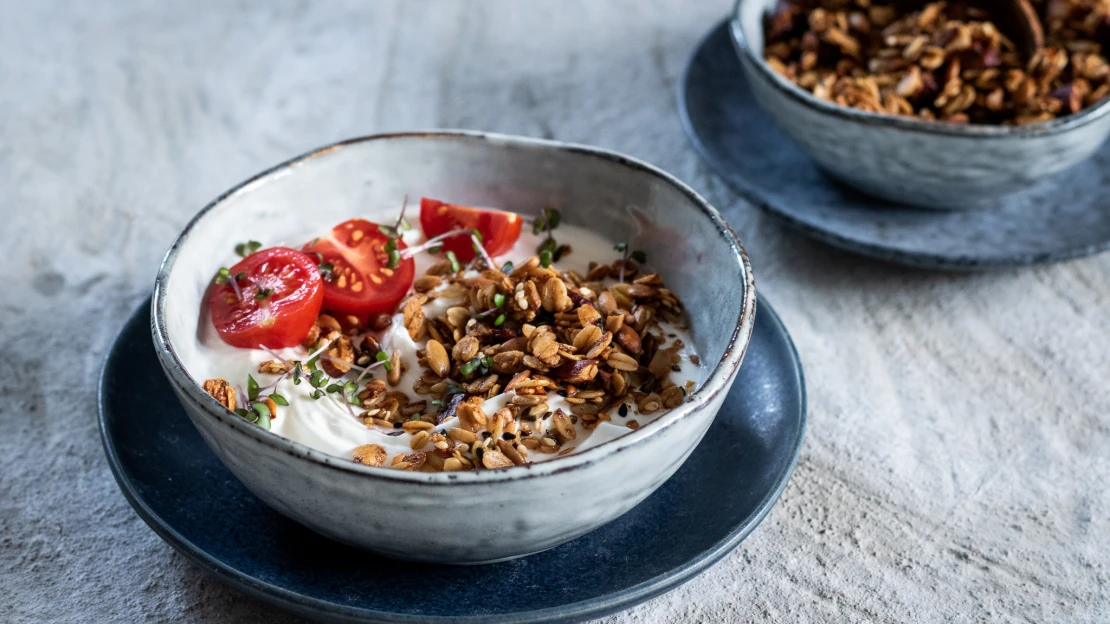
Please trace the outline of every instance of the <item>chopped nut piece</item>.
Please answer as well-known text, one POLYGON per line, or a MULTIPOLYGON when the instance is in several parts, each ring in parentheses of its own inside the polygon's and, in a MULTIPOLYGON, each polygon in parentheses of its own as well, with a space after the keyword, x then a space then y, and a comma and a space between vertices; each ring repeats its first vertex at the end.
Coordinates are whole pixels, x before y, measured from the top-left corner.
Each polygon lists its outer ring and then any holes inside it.
POLYGON ((236 391, 230 385, 224 377, 206 380, 203 385, 204 390, 229 410, 233 411, 237 408, 236 391))
POLYGON ((494 450, 486 450, 482 456, 482 465, 488 469, 493 469, 509 467, 514 465, 514 462, 503 454, 502 452, 494 450))
POLYGON ((480 431, 487 423, 487 417, 482 408, 479 406, 464 402, 457 405, 456 412, 461 428, 474 432, 480 431))
POLYGON ((407 301, 403 309, 403 317, 404 325, 412 340, 417 341, 423 339, 426 332, 426 321, 422 306, 423 302, 421 296, 414 296, 407 301))
MULTIPOLYGON (((524 465, 528 463, 527 461, 514 446, 510 442, 503 440, 497 440, 497 445, 502 454, 510 460, 515 465, 524 465)), ((482 461, 486 461, 484 457, 482 461)))
POLYGON ((459 340, 455 345, 452 351, 452 357, 457 363, 462 364, 468 362, 476 356, 481 345, 477 338, 468 335, 459 340))
POLYGON ((387 380, 391 386, 395 386, 399 384, 403 371, 404 366, 401 361, 399 351, 393 350, 389 360, 390 366, 387 375, 387 380))
POLYGON ((424 275, 414 280, 413 285, 413 289, 417 292, 426 293, 436 288, 440 284, 442 280, 440 277, 433 275, 424 275))
POLYGON ((377 444, 368 444, 354 448, 353 457, 354 461, 370 466, 380 466, 384 464, 387 456, 385 448, 377 444))
POLYGON ((264 374, 283 374, 291 370, 291 365, 287 363, 274 360, 267 360, 259 365, 258 372, 264 374))
POLYGON ((570 440, 574 440, 577 434, 574 425, 561 409, 555 412, 552 416, 552 432, 560 443, 564 443, 570 440))

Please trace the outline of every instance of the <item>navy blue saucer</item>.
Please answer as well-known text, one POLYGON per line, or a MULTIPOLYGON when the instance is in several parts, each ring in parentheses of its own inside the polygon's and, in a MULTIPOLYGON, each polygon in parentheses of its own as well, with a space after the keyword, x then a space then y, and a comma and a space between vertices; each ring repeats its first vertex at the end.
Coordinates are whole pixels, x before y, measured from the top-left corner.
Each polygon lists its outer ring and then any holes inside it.
POLYGON ((599 617, 641 603, 692 578, 732 550, 766 515, 784 489, 799 452, 805 421, 805 394, 801 366, 790 337, 769 304, 760 299, 753 338, 737 380, 714 424, 685 465, 650 498, 612 523, 560 547, 522 559, 487 566, 455 567, 399 562, 381 558, 329 540, 276 513, 254 496, 216 459, 183 412, 157 362, 150 333, 149 301, 137 310, 115 340, 102 371, 99 392, 100 427, 109 463, 125 496, 147 524, 177 550, 222 581, 264 601, 311 618, 329 621, 414 622, 568 622, 599 617))
POLYGON ((686 68, 679 92, 680 112, 688 135, 697 149, 717 174, 749 201, 815 239, 863 255, 914 266, 942 269, 992 269, 1059 261, 1093 254, 1110 248, 1110 213, 1104 199, 1110 192, 1110 142, 1086 161, 1046 180, 1027 191, 985 204, 980 210, 948 212, 916 209, 868 197, 832 181, 759 107, 749 89, 724 22, 714 28, 697 47, 686 68))

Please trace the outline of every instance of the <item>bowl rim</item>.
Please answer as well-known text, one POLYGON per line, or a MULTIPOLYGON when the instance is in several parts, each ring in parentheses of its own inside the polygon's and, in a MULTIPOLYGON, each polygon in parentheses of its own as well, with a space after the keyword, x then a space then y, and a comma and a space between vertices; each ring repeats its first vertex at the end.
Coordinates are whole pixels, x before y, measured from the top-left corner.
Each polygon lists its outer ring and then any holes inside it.
POLYGON ((980 124, 958 124, 924 120, 913 117, 877 113, 839 105, 822 100, 775 72, 749 42, 740 19, 741 4, 755 0, 737 0, 728 19, 730 36, 744 65, 753 66, 759 74, 781 93, 803 105, 847 121, 931 135, 979 138, 1036 138, 1053 135, 1084 126, 1105 116, 1110 109, 1110 97, 1103 98, 1100 102, 1072 114, 1047 121, 1019 126, 1011 126, 980 124))
POLYGON ((151 328, 157 355, 171 383, 219 423, 227 426, 239 435, 311 463, 343 472, 394 482, 430 485, 472 485, 526 480, 588 467, 610 455, 639 444, 674 425, 685 416, 707 409, 716 397, 727 391, 741 364, 753 331, 756 308, 756 290, 749 257, 732 229, 715 208, 699 194, 674 176, 644 161, 607 149, 552 140, 468 130, 444 130, 436 129, 372 134, 340 141, 312 150, 268 168, 223 192, 192 217, 168 249, 158 269, 151 305, 151 328), (436 140, 485 142, 505 147, 569 152, 615 163, 661 179, 686 196, 705 218, 709 219, 731 250, 743 291, 743 302, 722 357, 709 372, 701 386, 683 404, 644 426, 581 452, 509 469, 440 473, 407 472, 369 466, 320 451, 257 426, 227 411, 225 407, 204 391, 201 386, 185 369, 170 341, 165 321, 167 285, 179 252, 197 223, 216 207, 287 173, 310 159, 367 142, 410 138, 436 140))

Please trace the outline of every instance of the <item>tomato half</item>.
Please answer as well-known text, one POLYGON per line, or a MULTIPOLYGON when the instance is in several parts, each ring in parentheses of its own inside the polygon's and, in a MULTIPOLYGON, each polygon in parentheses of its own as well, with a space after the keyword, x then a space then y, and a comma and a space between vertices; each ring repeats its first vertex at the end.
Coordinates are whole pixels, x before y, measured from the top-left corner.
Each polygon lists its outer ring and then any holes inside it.
MULTIPOLYGON (((323 309, 330 311, 358 317, 364 323, 368 315, 383 312, 392 313, 413 282, 415 271, 414 261, 410 258, 400 260, 396 268, 390 270, 388 253, 385 249, 388 239, 375 223, 357 217, 335 226, 330 234, 306 245, 303 250, 311 254, 321 253, 323 265, 330 263, 333 267, 323 286, 323 309)), ((406 245, 398 239, 397 251, 405 249, 406 245)))
POLYGON ((271 348, 291 347, 301 343, 315 322, 320 312, 323 298, 323 288, 318 268, 309 257, 297 250, 284 247, 275 247, 253 253, 229 269, 229 280, 241 275, 235 282, 239 289, 239 295, 230 283, 212 285, 208 299, 212 321, 221 338, 230 345, 243 348, 256 348, 261 345, 271 348))
MULTIPOLYGON (((494 257, 508 252, 520 236, 523 219, 515 213, 449 204, 437 200, 422 198, 420 220, 425 236, 429 239, 456 229, 476 229, 481 235, 483 247, 490 256, 494 257)), ((461 234, 444 240, 443 249, 453 251, 460 261, 466 262, 474 258, 476 254, 469 235, 461 234)))

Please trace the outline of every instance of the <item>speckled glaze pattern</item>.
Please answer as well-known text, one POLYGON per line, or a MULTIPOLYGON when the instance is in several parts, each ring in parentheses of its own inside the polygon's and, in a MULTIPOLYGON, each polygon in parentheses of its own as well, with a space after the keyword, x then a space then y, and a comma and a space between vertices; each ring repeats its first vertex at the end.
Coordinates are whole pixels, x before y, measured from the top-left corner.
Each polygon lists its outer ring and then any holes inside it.
POLYGON ((720 176, 749 201, 807 235, 844 249, 884 260, 925 268, 955 270, 997 269, 1065 260, 1100 252, 1110 247, 1110 215, 1103 200, 1110 188, 1110 146, 1106 143, 1093 157, 1068 170, 1044 180, 1025 191, 986 203, 984 210, 944 211, 916 209, 867 196, 827 176, 802 149, 779 129, 756 102, 733 48, 726 21, 715 27, 693 52, 680 85, 679 108, 687 132, 697 150, 720 176))
MULTIPOLYGON (((687 581, 728 553, 761 522, 785 487, 799 453, 806 417, 805 387, 800 363, 790 338, 773 309, 762 299, 746 359, 720 412, 702 442, 674 476, 638 506, 611 523, 576 540, 534 556, 490 565, 461 567, 391 561, 328 539, 278 514, 248 491, 209 449, 174 397, 157 361, 150 331, 150 305, 138 308, 116 338, 102 369, 99 397, 100 427, 108 462, 125 496, 145 522, 182 554, 219 579, 262 600, 320 621, 437 623, 576 622, 628 608, 687 581)), ((493 507, 483 514, 502 513, 493 507)))
POLYGON ((676 471, 713 421, 742 361, 755 318, 755 291, 749 262, 733 233, 715 210, 684 184, 652 166, 611 152, 549 141, 467 132, 430 132, 381 135, 339 143, 291 160, 245 182, 208 206, 189 224, 167 254, 155 284, 152 330, 159 358, 185 410, 216 455, 257 496, 278 511, 327 536, 397 558, 448 563, 495 562, 545 550, 606 524, 640 502, 676 471), (202 291, 183 267, 202 267, 214 275, 213 250, 231 247, 240 233, 224 226, 266 213, 276 219, 311 205, 327 223, 357 213, 359 206, 395 201, 404 194, 452 197, 463 203, 510 207, 525 214, 537 214, 543 207, 560 206, 564 222, 594 227, 605 235, 651 251, 651 260, 688 306, 693 341, 708 370, 701 387, 679 408, 618 439, 552 461, 500 471, 428 474, 374 468, 322 453, 263 430, 226 411, 190 377, 174 349, 192 341, 202 291))
POLYGON ((822 168, 842 181, 870 195, 893 202, 934 209, 982 209, 984 202, 1027 189, 1041 180, 1085 160, 1099 148, 1110 131, 1110 98, 1073 116, 1026 127, 948 125, 866 112, 823 102, 771 70, 762 58, 763 41, 762 16, 777 0, 738 0, 729 30, 756 101, 822 168))

